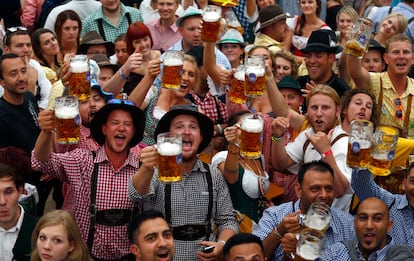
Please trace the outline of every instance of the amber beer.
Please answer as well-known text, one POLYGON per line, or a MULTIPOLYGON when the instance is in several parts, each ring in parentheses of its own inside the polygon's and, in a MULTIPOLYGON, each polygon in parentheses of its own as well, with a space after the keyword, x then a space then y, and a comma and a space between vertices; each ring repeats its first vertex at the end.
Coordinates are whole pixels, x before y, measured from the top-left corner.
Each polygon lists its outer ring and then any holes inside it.
POLYGON ((344 51, 348 54, 358 57, 363 57, 365 54, 366 50, 366 46, 361 46, 361 44, 356 40, 354 39, 350 39, 352 40, 347 41, 345 45, 344 51))
POLYGON ((56 98, 55 103, 56 130, 57 140, 58 144, 75 144, 79 143, 80 139, 80 121, 78 105, 78 98, 74 96, 65 96, 63 97, 56 98))
POLYGON ((262 151, 262 141, 261 137, 263 129, 263 123, 264 125, 263 117, 257 114, 248 114, 243 116, 241 126, 241 135, 240 154, 242 157, 249 158, 253 159, 260 158, 262 151))
POLYGON ((88 59, 86 55, 78 55, 70 58, 70 67, 71 75, 68 81, 68 86, 70 90, 70 94, 79 98, 79 100, 85 100, 90 96, 89 65, 88 59))
POLYGON ((158 178, 160 181, 169 183, 173 182, 182 181, 182 143, 180 134, 168 133, 163 133, 158 135, 157 140, 158 162, 158 178))
POLYGON ((393 127, 389 126, 378 126, 374 134, 372 146, 371 151, 371 158, 370 162, 369 169, 374 175, 382 176, 386 176, 391 174, 391 170, 392 162, 395 156, 395 151, 397 144, 399 133, 397 129, 393 127))
POLYGON ((245 104, 247 100, 247 98, 244 92, 245 92, 245 74, 244 67, 245 66, 242 65, 238 66, 235 73, 234 73, 229 92, 229 100, 234 103, 239 104, 245 104))
POLYGON ((165 52, 165 56, 163 64, 164 64, 163 70, 162 81, 162 86, 165 88, 175 90, 179 89, 181 84, 181 80, 182 68, 184 60, 184 56, 182 52, 180 51, 170 50, 165 52))
POLYGON ((221 17, 221 8, 222 7, 209 5, 204 8, 202 18, 203 22, 200 37, 201 35, 201 40, 205 42, 214 42, 218 41, 219 37, 221 21, 220 19, 221 17))
POLYGON ((259 97, 263 96, 265 88, 265 65, 264 58, 260 56, 249 56, 246 61, 245 68, 245 95, 252 98, 259 97))
POLYGON ((364 18, 357 18, 351 30, 349 38, 345 45, 344 51, 349 54, 357 57, 362 58, 368 48, 372 33, 374 24, 371 20, 364 18))
POLYGON ((348 141, 347 162, 348 167, 353 168, 368 168, 370 160, 371 146, 372 142, 373 128, 373 123, 367 120, 353 120, 350 124, 350 132, 348 141))

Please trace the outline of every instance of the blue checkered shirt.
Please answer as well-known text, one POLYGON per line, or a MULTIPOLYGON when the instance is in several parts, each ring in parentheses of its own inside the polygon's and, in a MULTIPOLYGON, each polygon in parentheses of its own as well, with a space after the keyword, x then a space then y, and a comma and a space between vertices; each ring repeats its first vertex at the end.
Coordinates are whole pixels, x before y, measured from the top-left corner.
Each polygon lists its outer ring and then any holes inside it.
POLYGON ((401 195, 393 194, 382 188, 374 182, 371 172, 368 170, 358 170, 354 169, 352 173, 351 185, 360 201, 370 197, 376 197, 384 201, 388 208, 389 208, 391 220, 393 221, 393 226, 390 234, 393 238, 396 244, 408 246, 411 250, 414 250, 414 212, 412 207, 408 203, 406 195, 401 195))
POLYGON ((118 25, 113 25, 111 21, 106 17, 105 17, 103 13, 102 8, 99 9, 82 20, 82 27, 81 38, 87 33, 91 31, 95 31, 99 32, 98 19, 103 18, 102 23, 106 41, 114 42, 115 38, 121 34, 126 33, 129 26, 128 20, 126 14, 129 13, 131 18, 132 23, 139 21, 143 21, 140 13, 138 9, 132 7, 126 6, 120 3, 121 7, 121 11, 120 18, 118 25))
MULTIPOLYGON (((335 208, 331 206, 332 217, 330 225, 325 234, 324 248, 337 242, 349 239, 354 239, 355 235, 353 222, 354 218, 350 214, 335 208)), ((299 199, 298 201, 285 203, 278 206, 274 206, 266 209, 256 228, 254 229, 253 234, 260 237, 262 241, 268 236, 287 214, 295 212, 299 210, 299 199)), ((271 260, 282 260, 283 254, 282 246, 279 245, 273 255, 271 260)))
MULTIPOLYGON (((334 244, 327 247, 322 253, 321 260, 326 261, 338 260, 339 261, 352 261, 355 259, 352 259, 350 253, 348 249, 343 242, 338 242, 334 244)), ((368 259, 365 259, 359 249, 357 240, 352 240, 355 241, 354 249, 358 256, 357 260, 366 261, 387 261, 385 258, 388 250, 390 246, 394 245, 394 242, 390 236, 387 237, 390 237, 390 242, 380 249, 369 255, 368 259)))

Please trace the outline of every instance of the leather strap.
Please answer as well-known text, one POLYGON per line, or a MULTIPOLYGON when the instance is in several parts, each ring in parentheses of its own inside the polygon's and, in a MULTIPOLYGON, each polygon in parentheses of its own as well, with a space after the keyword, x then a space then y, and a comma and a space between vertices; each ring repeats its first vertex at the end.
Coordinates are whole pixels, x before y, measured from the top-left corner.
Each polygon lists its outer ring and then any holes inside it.
MULTIPOLYGON (((89 209, 90 215, 90 224, 88 236, 87 240, 87 244, 91 252, 92 252, 92 248, 94 239, 95 228, 96 218, 96 211, 97 213, 96 206, 96 198, 97 182, 99 165, 96 163, 94 163, 94 167, 91 179, 90 201, 90 205, 89 209)), ((96 155, 96 151, 92 151, 93 159, 95 159, 96 155)))

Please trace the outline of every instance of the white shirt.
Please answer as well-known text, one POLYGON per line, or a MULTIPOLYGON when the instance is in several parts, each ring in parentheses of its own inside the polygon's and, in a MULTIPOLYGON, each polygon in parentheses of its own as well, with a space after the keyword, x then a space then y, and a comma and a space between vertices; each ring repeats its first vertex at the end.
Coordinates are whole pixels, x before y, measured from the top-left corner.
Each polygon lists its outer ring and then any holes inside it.
MULTIPOLYGON (((38 103, 39 108, 43 109, 47 109, 49 100, 50 92, 52 85, 51 83, 46 76, 45 72, 44 71, 41 67, 40 63, 33 59, 30 59, 30 65, 34 67, 37 71, 38 72, 37 83, 39 85, 40 89, 40 99, 38 103)), ((37 91, 37 87, 34 91, 34 95, 36 96, 37 91)))
POLYGON ((93 0, 72 0, 67 3, 62 5, 60 5, 52 9, 47 18, 45 24, 44 28, 50 29, 51 31, 55 32, 54 29, 57 16, 63 11, 68 10, 72 10, 76 12, 82 20, 89 15, 101 7, 101 3, 99 1, 93 0))
MULTIPOLYGON (((6 230, 0 226, 0 261, 9 261, 13 259, 13 255, 12 251, 14 247, 16 241, 23 222, 24 214, 25 213, 23 207, 19 205, 21 211, 20 216, 15 226, 7 230, 6 230)), ((27 240, 31 240, 30 238, 27 240)))

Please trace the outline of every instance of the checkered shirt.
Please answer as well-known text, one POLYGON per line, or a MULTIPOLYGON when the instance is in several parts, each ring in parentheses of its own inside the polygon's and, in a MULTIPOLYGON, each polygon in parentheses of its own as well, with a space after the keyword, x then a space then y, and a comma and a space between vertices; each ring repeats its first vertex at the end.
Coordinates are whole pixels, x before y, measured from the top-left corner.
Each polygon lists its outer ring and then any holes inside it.
POLYGON ((368 170, 361 170, 359 171, 354 169, 352 173, 351 185, 360 201, 370 197, 376 197, 384 201, 389 209, 391 219, 393 222, 393 226, 390 234, 396 244, 409 246, 407 247, 414 251, 414 226, 412 226, 414 218, 414 213, 413 209, 409 204, 405 195, 401 195, 393 194, 382 188, 374 182, 372 175, 368 170))
MULTIPOLYGON (((171 184, 171 222, 172 227, 180 226, 188 224, 205 224, 208 211, 208 207, 209 195, 207 181, 205 175, 207 171, 199 160, 198 160, 189 175, 184 174, 182 182, 176 182, 171 184)), ((238 233, 238 224, 232 212, 233 208, 227 185, 222 175, 217 175, 218 172, 211 171, 213 186, 213 206, 211 223, 212 227, 217 224, 219 232, 223 229, 230 229, 238 233)), ((128 186, 129 196, 134 200, 144 200, 144 209, 155 209, 160 211, 165 214, 165 183, 158 181, 158 172, 155 170, 150 186, 148 195, 142 195, 137 192, 133 185, 131 176, 128 186)), ((186 241, 174 240, 175 246, 175 261, 197 261, 196 252, 200 250, 200 242, 206 238, 192 241, 186 241)), ((217 239, 215 234, 211 234, 208 241, 216 241, 217 239)))
POLYGON ((245 16, 246 2, 246 0, 239 0, 238 3, 238 5, 232 8, 236 15, 238 19, 244 30, 244 34, 243 35, 244 39, 248 39, 249 37, 249 30, 251 30, 249 19, 249 18, 245 16))
MULTIPOLYGON (((355 237, 354 227, 353 223, 354 219, 350 214, 333 207, 331 207, 332 217, 330 225, 325 234, 325 238, 323 242, 324 248, 337 242, 348 239, 354 239, 355 237)), ((290 202, 268 208, 264 212, 262 217, 259 222, 257 227, 254 229, 253 234, 260 237, 262 241, 271 233, 273 233, 274 229, 282 220, 287 214, 295 212, 299 210, 299 200, 295 202, 290 202)), ((271 261, 282 260, 283 254, 281 243, 276 249, 272 257, 271 261)))
POLYGON ((118 25, 113 25, 111 21, 103 15, 102 7, 82 20, 82 28, 81 37, 84 37, 85 34, 91 31, 95 31, 99 32, 98 19, 102 18, 103 20, 102 22, 105 35, 106 41, 114 42, 117 36, 121 34, 126 33, 129 26, 127 17, 125 13, 130 13, 132 23, 139 21, 141 22, 143 21, 140 13, 138 9, 132 7, 126 6, 120 3, 121 7, 121 11, 120 18, 118 25))
MULTIPOLYGON (((92 154, 89 150, 78 149, 65 153, 52 153, 50 160, 44 163, 37 161, 32 152, 32 167, 68 183, 73 194, 75 203, 73 210, 73 214, 81 232, 82 239, 86 242, 88 235, 90 223, 89 207, 90 203, 90 194, 91 178, 95 162, 99 165, 99 172, 97 185, 96 202, 97 210, 118 209, 132 209, 133 203, 128 197, 128 178, 138 170, 138 160, 131 152, 124 164, 119 170, 115 171, 106 154, 105 150, 102 146, 97 152, 94 160, 92 154)), ((122 226, 105 226, 96 224, 96 229, 94 237, 94 244, 92 250, 92 255, 97 258, 106 260, 119 259, 123 256, 129 254, 129 243, 127 231, 127 224, 122 226)))
MULTIPOLYGON (((216 100, 216 96, 213 96, 209 91, 203 99, 201 98, 191 90, 190 94, 194 100, 194 102, 204 113, 206 115, 211 119, 212 119, 215 124, 218 123, 219 118, 217 109, 216 100)), ((227 108, 225 103, 223 103, 217 96, 217 103, 220 111, 220 115, 224 122, 221 123, 227 122, 228 118, 227 108)))

